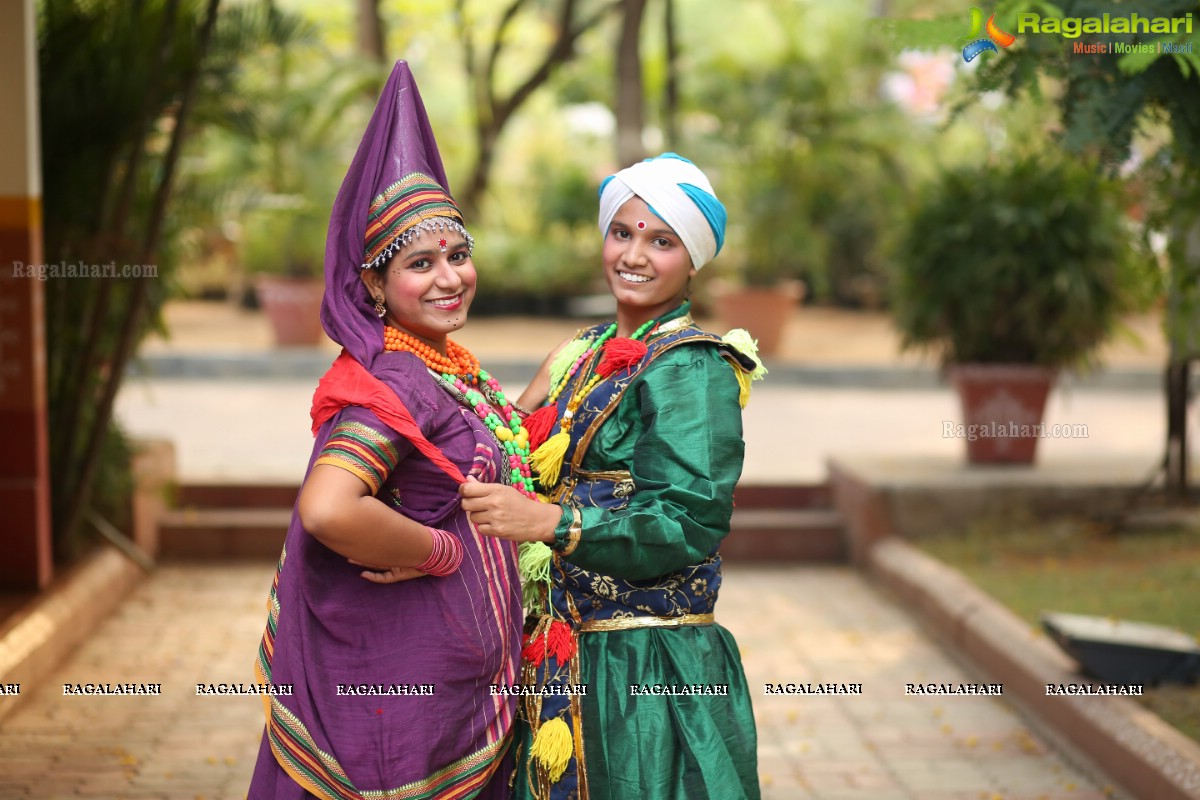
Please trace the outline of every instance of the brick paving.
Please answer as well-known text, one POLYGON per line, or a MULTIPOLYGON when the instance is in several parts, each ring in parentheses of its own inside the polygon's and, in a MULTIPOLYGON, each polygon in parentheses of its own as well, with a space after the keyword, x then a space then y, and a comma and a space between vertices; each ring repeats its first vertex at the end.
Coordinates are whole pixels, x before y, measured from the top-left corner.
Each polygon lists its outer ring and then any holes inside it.
POLYGON ((830 567, 775 568, 729 567, 717 615, 738 637, 752 693, 759 733, 759 766, 764 800, 869 800, 875 798, 915 800, 1096 800, 1121 796, 1094 768, 1073 765, 1025 722, 1002 698, 905 696, 906 683, 954 684, 987 682, 950 658, 911 618, 850 568, 830 567), (766 684, 861 684, 862 695, 818 696, 764 694, 766 684))
POLYGON ((164 798, 168 800, 214 800, 244 797, 262 729, 262 705, 256 697, 196 697, 197 682, 253 682, 252 663, 265 618, 265 597, 274 571, 270 564, 165 567, 158 569, 71 657, 43 681, 0 726, 0 798, 164 798), (161 696, 64 696, 63 684, 89 683, 161 683, 161 696))
MULTIPOLYGON (((974 697, 905 697, 905 682, 980 682, 925 636, 912 619, 847 567, 729 567, 717 617, 738 636, 752 690, 759 731, 760 773, 765 800, 951 800, 1098 800, 1115 796, 1102 776, 1073 764, 1035 733, 1002 700, 974 697), (764 695, 764 683, 862 683, 861 696, 764 695)), ((273 567, 264 564, 166 565, 145 581, 75 654, 44 681, 0 727, 0 798, 105 798, 203 800, 244 797, 262 728, 261 705, 255 697, 196 697, 195 683, 253 681, 251 666, 265 617, 264 602, 273 567), (65 697, 63 683, 162 683, 161 697, 65 697)))

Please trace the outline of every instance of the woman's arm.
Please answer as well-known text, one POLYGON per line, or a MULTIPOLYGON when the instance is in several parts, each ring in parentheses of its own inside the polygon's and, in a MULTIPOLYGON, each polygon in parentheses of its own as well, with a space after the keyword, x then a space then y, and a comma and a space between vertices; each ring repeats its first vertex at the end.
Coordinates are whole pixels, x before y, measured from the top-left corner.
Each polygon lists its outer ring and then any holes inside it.
POLYGON ((574 337, 565 340, 552 350, 540 366, 537 373, 522 393, 517 401, 517 405, 524 409, 532 411, 544 404, 548 398, 550 390, 550 366, 559 353, 574 337))
MULTIPOLYGON (((649 370, 629 391, 635 393, 643 428, 633 448, 630 471, 636 488, 623 509, 580 508, 578 545, 566 558, 584 569, 632 580, 646 580, 705 560, 729 532, 733 489, 741 475, 744 453, 738 383, 729 364, 710 347, 682 345, 649 370)), ((561 550, 572 546, 568 521, 556 528, 556 546, 561 550)))
POLYGON ((370 494, 370 488, 356 474, 331 464, 316 464, 299 492, 298 511, 303 528, 332 550, 362 565, 397 566, 414 566, 424 563, 432 552, 432 538, 425 526, 390 508, 370 494))
MULTIPOLYGON (((737 382, 728 363, 709 348, 686 346, 670 354, 671 363, 661 363, 648 370, 629 391, 637 394, 621 402, 636 402, 644 427, 634 447, 631 472, 637 490, 623 509, 579 508, 579 542, 572 550, 570 529, 575 521, 575 511, 556 506, 555 546, 573 563, 596 572, 633 580, 652 578, 703 561, 729 532, 733 489, 741 473, 744 452, 737 382)), ((535 517, 532 512, 523 518, 492 519, 486 514, 472 514, 480 533, 521 541, 531 539, 545 541, 545 511, 535 517)))

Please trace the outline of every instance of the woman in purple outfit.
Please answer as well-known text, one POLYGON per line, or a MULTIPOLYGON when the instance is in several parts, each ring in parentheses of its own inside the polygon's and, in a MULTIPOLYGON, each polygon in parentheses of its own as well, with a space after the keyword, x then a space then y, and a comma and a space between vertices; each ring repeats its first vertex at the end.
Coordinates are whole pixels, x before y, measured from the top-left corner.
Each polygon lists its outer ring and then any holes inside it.
POLYGON ((400 61, 389 79, 334 205, 325 255, 326 291, 322 311, 324 330, 345 349, 318 388, 313 407, 315 445, 268 601, 268 620, 256 665, 266 712, 266 727, 248 798, 414 799, 506 798, 513 763, 509 749, 514 702, 489 688, 516 682, 522 617, 515 545, 473 532, 456 489, 468 475, 485 482, 506 482, 531 495, 527 439, 518 414, 470 354, 446 337, 464 324, 475 289, 471 238, 451 197, 426 114, 407 65, 400 61), (399 565, 383 576, 361 565, 399 565))

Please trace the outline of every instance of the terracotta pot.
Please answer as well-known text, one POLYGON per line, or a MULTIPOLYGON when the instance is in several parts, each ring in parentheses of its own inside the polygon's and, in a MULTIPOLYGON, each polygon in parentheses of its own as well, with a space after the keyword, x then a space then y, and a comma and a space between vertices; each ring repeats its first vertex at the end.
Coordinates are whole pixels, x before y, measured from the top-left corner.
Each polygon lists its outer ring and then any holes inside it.
POLYGON ((269 275, 259 275, 256 282, 256 290, 260 306, 271 322, 276 344, 282 346, 313 346, 319 343, 324 334, 320 319, 320 308, 324 290, 324 281, 319 278, 299 278, 269 275))
POLYGON ((959 395, 965 424, 953 433, 966 438, 968 461, 973 464, 1032 464, 1035 460, 1039 429, 1043 420, 1046 400, 1056 377, 1056 370, 1031 365, 969 364, 954 366, 949 369, 950 378, 959 395))
POLYGON ((772 355, 778 352, 787 324, 804 295, 803 283, 792 281, 773 287, 722 288, 714 292, 713 300, 714 312, 725 328, 745 328, 758 342, 759 355, 772 355))

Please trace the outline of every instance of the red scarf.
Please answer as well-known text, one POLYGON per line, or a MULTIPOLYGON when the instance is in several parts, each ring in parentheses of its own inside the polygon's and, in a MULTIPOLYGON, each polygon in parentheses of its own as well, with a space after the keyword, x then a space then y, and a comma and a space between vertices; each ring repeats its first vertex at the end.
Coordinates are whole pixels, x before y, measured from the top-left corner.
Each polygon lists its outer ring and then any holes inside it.
POLYGON ((355 359, 344 350, 320 380, 314 396, 310 414, 313 420, 312 430, 315 437, 322 425, 347 406, 354 405, 369 409, 386 424, 409 441, 459 485, 466 481, 460 469, 423 435, 411 414, 393 390, 369 372, 355 359))

